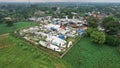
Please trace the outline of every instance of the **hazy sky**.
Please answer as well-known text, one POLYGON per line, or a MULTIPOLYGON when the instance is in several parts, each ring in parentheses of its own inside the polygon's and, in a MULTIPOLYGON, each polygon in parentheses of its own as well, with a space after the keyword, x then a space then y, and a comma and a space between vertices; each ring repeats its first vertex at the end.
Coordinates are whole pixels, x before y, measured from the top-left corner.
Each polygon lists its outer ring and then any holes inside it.
MULTIPOLYGON (((29 0, 32 2, 120 2, 120 0, 29 0)), ((28 0, 0 0, 0 2, 28 2, 28 0)))

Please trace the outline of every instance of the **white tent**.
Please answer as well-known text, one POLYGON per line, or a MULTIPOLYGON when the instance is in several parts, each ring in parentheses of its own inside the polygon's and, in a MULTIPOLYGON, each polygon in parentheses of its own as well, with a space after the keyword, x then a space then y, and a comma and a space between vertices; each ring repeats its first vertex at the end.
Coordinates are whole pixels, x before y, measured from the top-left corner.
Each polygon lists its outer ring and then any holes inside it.
POLYGON ((67 42, 66 41, 54 36, 48 36, 46 39, 46 41, 51 41, 53 45, 54 44, 55 44, 59 46, 61 45, 65 45, 67 42))
POLYGON ((58 46, 50 44, 49 45, 45 42, 44 41, 40 41, 39 44, 41 44, 43 46, 56 51, 60 52, 61 50, 58 46))

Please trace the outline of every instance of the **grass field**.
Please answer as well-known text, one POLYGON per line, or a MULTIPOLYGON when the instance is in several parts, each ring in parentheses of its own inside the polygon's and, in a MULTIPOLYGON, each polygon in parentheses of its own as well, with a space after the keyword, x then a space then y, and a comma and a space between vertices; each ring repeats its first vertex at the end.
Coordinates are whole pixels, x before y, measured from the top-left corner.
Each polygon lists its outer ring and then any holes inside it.
POLYGON ((8 38, 8 34, 2 34, 4 35, 0 35, 0 48, 4 48, 2 47, 7 46, 10 44, 11 44, 13 43, 9 42, 10 40, 8 38), (10 43, 5 43, 8 42, 10 43))
POLYGON ((21 29, 22 28, 31 26, 38 25, 38 23, 30 22, 18 22, 13 24, 15 25, 11 27, 7 27, 6 24, 0 24, 0 34, 2 34, 13 31, 17 29, 21 29))
POLYGON ((6 27, 6 24, 1 24, 0 27, 0 35, 1 33, 0 38, 0 68, 71 68, 71 65, 67 64, 64 60, 57 58, 52 55, 48 54, 45 52, 26 42, 22 40, 15 38, 11 36, 10 37, 8 32, 14 31, 15 30, 20 29, 31 26, 38 25, 37 23, 31 22, 17 22, 19 23, 15 23, 14 26, 10 27, 6 27), (8 34, 5 34, 6 33, 8 34))
POLYGON ((112 47, 104 45, 96 45, 91 42, 90 42, 89 38, 82 38, 84 39, 80 39, 82 40, 77 44, 67 53, 63 59, 67 61, 69 63, 75 68, 120 68, 120 54, 117 52, 116 47, 112 47))
MULTIPOLYGON (((71 68, 69 64, 68 64, 64 61, 61 59, 55 57, 46 53, 32 45, 31 45, 26 42, 19 39, 17 39, 11 36, 6 35, 2 37, 0 37, 3 41, 4 40, 8 39, 10 41, 6 41, 6 45, 8 42, 10 46, 11 44, 11 46, 5 48, 1 48, 0 51, 0 68, 71 68), (3 38, 6 36, 8 38, 3 38)), ((1 39, 0 41, 1 43, 1 39)))
POLYGON ((112 47, 104 45, 97 45, 92 43, 89 38, 82 38, 79 43, 78 43, 67 53, 63 59, 60 59, 53 56, 43 51, 28 43, 22 40, 14 38, 14 37, 8 35, 10 34, 5 34, 3 33, 7 33, 13 31, 17 29, 21 29, 22 28, 31 26, 38 25, 37 23, 27 22, 17 22, 19 23, 15 23, 13 27, 6 27, 6 25, 5 24, 1 24, 0 27, 0 34, 2 34, 4 35, 0 35, 0 68, 120 68, 120 55, 117 51, 116 47, 112 47))

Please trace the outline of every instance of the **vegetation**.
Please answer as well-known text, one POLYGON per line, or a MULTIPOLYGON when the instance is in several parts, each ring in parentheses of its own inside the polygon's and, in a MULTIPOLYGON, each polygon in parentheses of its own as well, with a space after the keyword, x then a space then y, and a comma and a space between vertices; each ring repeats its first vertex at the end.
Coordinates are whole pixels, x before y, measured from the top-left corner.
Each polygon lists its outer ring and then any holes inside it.
POLYGON ((1 48, 7 45, 8 47, 10 43, 11 45, 12 43, 10 41, 10 39, 8 39, 8 34, 2 34, 4 35, 0 35, 0 46, 1 48), (7 42, 7 43, 6 44, 6 42, 7 42))
POLYGON ((88 23, 89 27, 96 28, 98 27, 98 19, 94 17, 91 17, 88 19, 88 23))
POLYGON ((112 47, 108 46, 102 44, 104 46, 100 46, 102 45, 100 44, 95 44, 90 41, 90 38, 82 38, 79 43, 78 43, 67 53, 63 59, 69 63, 75 68, 102 68, 100 67, 105 68, 119 68, 120 66, 120 61, 119 57, 120 55, 116 49, 116 47, 112 47))
POLYGON ((120 44, 120 39, 114 36, 108 35, 106 35, 106 42, 105 43, 110 46, 119 46, 120 44))
POLYGON ((89 27, 86 31, 85 35, 88 37, 90 37, 90 36, 94 29, 89 27))
POLYGON ((7 27, 6 24, 0 24, 0 34, 2 34, 14 31, 15 30, 20 29, 31 26, 38 25, 38 23, 32 22, 18 22, 13 24, 15 25, 11 27, 7 27))
MULTIPOLYGON (((120 66, 120 58, 119 60, 120 54, 120 39, 115 35, 119 34, 120 30, 120 25, 119 21, 120 17, 120 4, 118 3, 111 3, 113 4, 105 3, 94 3, 96 4, 90 3, 77 3, 77 7, 75 3, 37 3, 29 5, 29 6, 25 3, 0 3, 0 34, 4 34, 5 35, 0 35, 0 68, 48 68, 119 68, 120 66), (70 18, 72 18, 72 16, 76 16, 77 17, 81 16, 85 18, 85 21, 88 18, 87 22, 89 27, 86 31, 86 36, 90 38, 84 38, 78 43, 67 53, 63 59, 60 59, 53 56, 41 50, 22 40, 18 39, 3 33, 7 33, 27 27, 31 26, 38 25, 38 23, 32 22, 16 22, 15 24, 15 21, 28 21, 28 18, 33 17, 40 17, 49 16, 62 18, 66 16, 66 15, 70 18), (105 27, 105 33, 96 31, 96 29, 98 25, 103 27, 104 29, 105 27), (6 17, 14 19, 15 20, 4 20, 6 17), (98 15, 98 19, 97 17, 92 17, 91 15, 92 13, 96 15, 98 15), (109 47, 111 46, 119 46, 117 47, 109 47), (103 17, 100 21, 100 19, 103 15, 103 17), (101 16, 99 19, 99 14, 101 16), (39 12, 43 12, 44 13, 39 13, 39 12), (76 14, 72 14, 72 12, 74 13, 76 14), (94 42, 96 43, 92 43, 92 41, 94 42), (105 44, 102 43, 106 42, 105 43, 105 44)), ((75 39, 71 38, 67 38, 67 41, 75 41, 79 38, 75 36, 75 39)), ((44 40, 44 36, 42 39, 44 40)))
POLYGON ((108 17, 104 18, 103 22, 103 26, 106 30, 106 33, 110 35, 116 35, 118 32, 120 28, 120 24, 118 20, 116 18, 112 17, 108 17))
POLYGON ((72 38, 73 37, 69 37, 66 39, 67 41, 68 44, 70 40, 71 41, 74 43, 76 39, 72 38))
POLYGON ((102 32, 97 31, 93 31, 91 34, 91 41, 99 44, 103 44, 105 42, 106 38, 104 33, 102 32))
MULTIPOLYGON (((6 35, 5 34, 3 38, 3 36, 0 38, 3 40, 9 39, 8 40, 10 41, 5 41, 5 42, 7 45, 4 46, 7 46, 8 44, 11 46, 6 47, 2 48, 0 48, 0 55, 1 53, 0 60, 1 60, 0 63, 0 68, 13 68, 11 67, 20 68, 27 68, 25 67, 34 68, 62 68, 60 67, 65 68, 70 68, 72 67, 63 60, 55 57, 49 54, 49 55, 43 51, 39 49, 38 49, 34 46, 30 44, 29 44, 26 42, 19 39, 17 39, 11 36, 6 35), (6 36, 7 36, 9 37, 5 39, 5 38, 4 37, 6 36)), ((3 45, 5 44, 3 43, 2 43, 3 45)), ((1 43, 1 40, 0 41, 1 43)))
POLYGON ((6 21, 7 26, 9 27, 13 26, 13 21, 6 21))

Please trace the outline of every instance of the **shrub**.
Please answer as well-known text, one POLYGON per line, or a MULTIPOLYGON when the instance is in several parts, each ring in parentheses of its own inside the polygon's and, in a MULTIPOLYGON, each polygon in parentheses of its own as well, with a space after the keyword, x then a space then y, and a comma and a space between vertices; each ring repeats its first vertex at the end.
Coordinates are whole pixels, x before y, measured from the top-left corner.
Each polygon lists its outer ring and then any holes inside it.
POLYGON ((88 28, 86 31, 85 35, 88 37, 90 37, 90 35, 93 31, 93 28, 88 28))
POLYGON ((93 31, 91 35, 91 41, 99 44, 103 44, 104 43, 106 38, 104 33, 102 32, 97 31, 93 31))
POLYGON ((106 42, 105 43, 110 46, 119 46, 120 44, 120 39, 114 36, 110 35, 106 35, 106 42))
POLYGON ((120 46, 118 47, 117 48, 117 49, 120 54, 120 46))
POLYGON ((67 42, 72 41, 74 44, 75 40, 75 39, 71 37, 69 37, 65 40, 67 40, 67 42))

